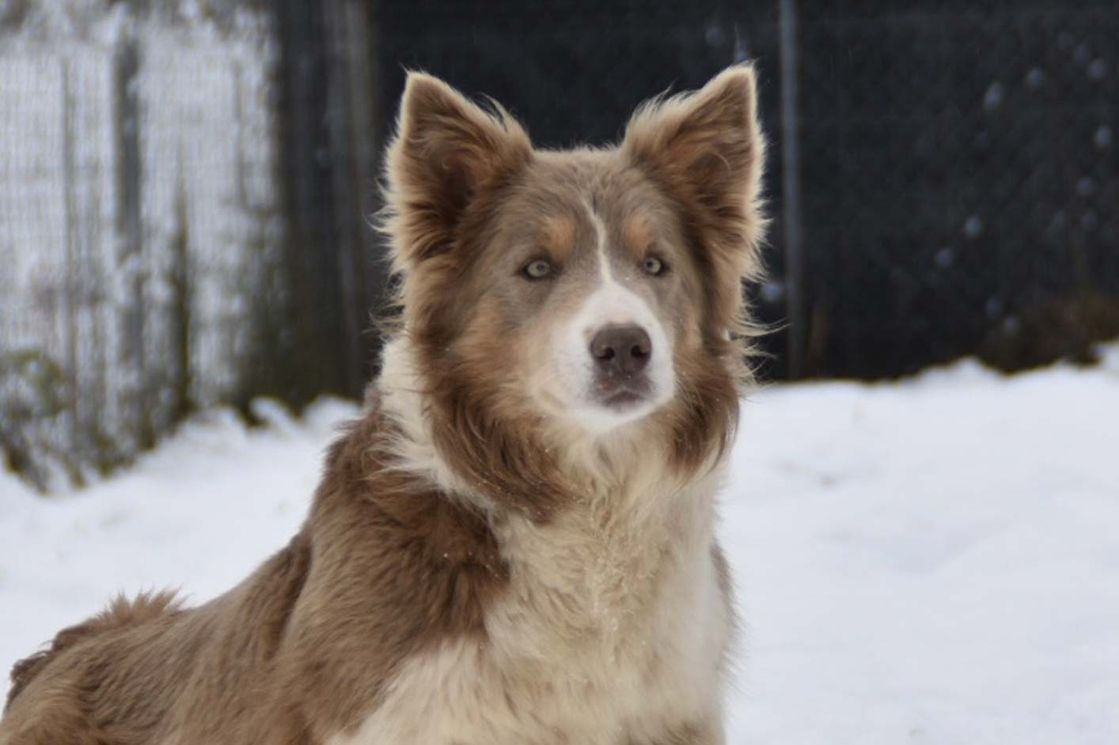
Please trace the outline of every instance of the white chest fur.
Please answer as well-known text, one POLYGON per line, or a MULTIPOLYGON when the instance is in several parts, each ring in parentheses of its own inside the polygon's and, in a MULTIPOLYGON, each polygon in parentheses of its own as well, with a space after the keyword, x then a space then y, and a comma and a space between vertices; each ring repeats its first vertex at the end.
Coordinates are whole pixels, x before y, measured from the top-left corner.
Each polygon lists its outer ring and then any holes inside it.
POLYGON ((591 510, 543 528, 512 520, 498 535, 512 566, 511 584, 502 601, 486 614, 486 641, 448 641, 440 648, 408 660, 381 706, 354 732, 335 736, 328 745, 618 745, 657 741, 659 735, 687 723, 719 715, 722 664, 732 623, 712 557, 711 506, 714 477, 678 495, 674 514, 616 520, 591 510))

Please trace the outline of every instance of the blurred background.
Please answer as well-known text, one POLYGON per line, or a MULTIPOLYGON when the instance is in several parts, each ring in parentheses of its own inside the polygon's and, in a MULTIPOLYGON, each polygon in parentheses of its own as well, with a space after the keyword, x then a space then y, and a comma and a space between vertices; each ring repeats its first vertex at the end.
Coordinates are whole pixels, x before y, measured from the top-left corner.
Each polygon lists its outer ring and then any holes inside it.
POLYGON ((727 64, 752 59, 760 70, 763 123, 771 141, 766 193, 774 220, 768 253, 770 279, 749 291, 762 318, 780 329, 766 338, 765 379, 896 377, 969 355, 1009 373, 1063 359, 1091 365, 1097 342, 1119 336, 1119 7, 1114 0, 748 0, 515 2, 508 0, 0 0, 0 442, 7 465, 41 488, 125 464, 194 410, 270 396, 297 410, 324 393, 356 397, 373 371, 379 344, 370 324, 388 282, 381 244, 368 219, 377 209, 380 162, 407 68, 428 69, 471 95, 491 94, 524 121, 538 146, 616 141, 635 104, 662 91, 696 88, 727 64))

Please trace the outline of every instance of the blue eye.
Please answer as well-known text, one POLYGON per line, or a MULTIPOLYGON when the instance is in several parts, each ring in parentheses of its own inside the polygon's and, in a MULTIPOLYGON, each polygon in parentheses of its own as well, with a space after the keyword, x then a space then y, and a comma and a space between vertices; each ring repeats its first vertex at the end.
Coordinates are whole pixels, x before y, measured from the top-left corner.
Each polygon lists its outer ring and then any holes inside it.
POLYGON ((661 259, 655 256, 649 256, 644 259, 642 266, 645 272, 652 276, 659 276, 667 271, 667 267, 661 259))
POLYGON ((537 259, 530 262, 522 268, 522 273, 527 279, 534 280, 540 280, 545 279, 552 275, 554 270, 552 264, 546 260, 542 259, 537 259))

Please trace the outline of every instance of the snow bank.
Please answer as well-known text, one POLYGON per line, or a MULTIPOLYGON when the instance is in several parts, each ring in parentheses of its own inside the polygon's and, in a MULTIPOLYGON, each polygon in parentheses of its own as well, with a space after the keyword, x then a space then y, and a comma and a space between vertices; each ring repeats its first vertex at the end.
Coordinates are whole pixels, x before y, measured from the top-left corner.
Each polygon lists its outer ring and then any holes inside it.
POLYGON ((1119 351, 1112 349, 1103 368, 1084 371, 1061 367, 1007 379, 967 363, 895 385, 828 384, 774 387, 747 404, 724 509, 723 535, 731 550, 746 624, 731 743, 868 743, 1115 744, 1119 737, 1119 351))
MULTIPOLYGON (((823 384, 775 386, 750 397, 724 501, 722 533, 736 571, 744 628, 731 710, 730 744, 918 743, 1111 745, 1119 740, 1119 473, 1115 424, 1119 416, 1119 346, 1094 370, 1059 367, 1006 379, 967 362, 891 385, 823 384)), ((201 601, 229 587, 290 536, 303 517, 334 422, 353 412, 348 404, 327 401, 296 422, 269 406, 272 427, 249 431, 222 411, 194 421, 129 471, 79 494, 53 499, 38 498, 13 479, 0 473, 0 667, 28 653, 58 629, 97 610, 111 593, 178 584, 193 598, 201 601)))

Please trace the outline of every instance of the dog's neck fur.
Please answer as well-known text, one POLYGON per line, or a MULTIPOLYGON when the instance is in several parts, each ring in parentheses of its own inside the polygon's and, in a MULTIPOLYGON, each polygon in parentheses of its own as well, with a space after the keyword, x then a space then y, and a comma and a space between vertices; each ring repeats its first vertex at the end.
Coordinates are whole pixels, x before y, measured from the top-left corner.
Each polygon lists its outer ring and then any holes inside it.
MULTIPOLYGON (((591 510, 631 511, 638 519, 654 519, 654 513, 670 509, 683 489, 693 490, 696 480, 696 474, 679 474, 666 467, 665 459, 656 456, 660 446, 653 438, 632 432, 638 425, 628 425, 632 433, 610 439, 555 434, 550 443, 574 483, 582 487, 573 507, 591 510)), ((500 512, 493 500, 455 473, 438 451, 431 434, 424 389, 425 383, 405 335, 389 340, 383 351, 382 372, 370 387, 367 401, 376 403, 397 425, 401 437, 391 445, 396 466, 419 476, 442 489, 453 498, 463 499, 474 508, 493 514, 500 512)), ((698 471, 702 474, 721 473, 725 453, 713 453, 698 471)), ((701 483, 711 483, 711 478, 700 478, 701 483)))
POLYGON ((405 337, 398 337, 385 345, 382 372, 370 396, 396 424, 400 434, 392 447, 395 465, 435 485, 448 497, 486 516, 512 573, 514 592, 532 593, 538 597, 518 599, 549 613, 549 632, 582 639, 591 628, 621 632, 623 620, 637 618, 654 599, 659 577, 672 568, 698 560, 708 562, 713 539, 715 496, 722 474, 723 457, 714 455, 700 478, 679 476, 667 469, 654 444, 628 441, 610 447, 580 442, 569 444, 568 458, 580 460, 585 488, 570 505, 544 521, 500 504, 459 477, 442 458, 432 440, 425 407, 422 379, 405 337))

